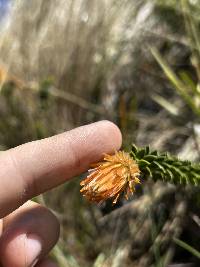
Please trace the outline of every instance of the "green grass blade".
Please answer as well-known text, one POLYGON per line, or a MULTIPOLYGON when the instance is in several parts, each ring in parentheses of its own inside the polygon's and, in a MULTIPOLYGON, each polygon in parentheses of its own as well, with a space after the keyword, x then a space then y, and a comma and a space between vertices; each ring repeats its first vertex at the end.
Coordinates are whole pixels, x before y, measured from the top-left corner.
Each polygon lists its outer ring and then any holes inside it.
POLYGON ((179 239, 175 238, 173 239, 175 243, 189 252, 196 257, 200 259, 200 252, 194 248, 183 241, 179 239))

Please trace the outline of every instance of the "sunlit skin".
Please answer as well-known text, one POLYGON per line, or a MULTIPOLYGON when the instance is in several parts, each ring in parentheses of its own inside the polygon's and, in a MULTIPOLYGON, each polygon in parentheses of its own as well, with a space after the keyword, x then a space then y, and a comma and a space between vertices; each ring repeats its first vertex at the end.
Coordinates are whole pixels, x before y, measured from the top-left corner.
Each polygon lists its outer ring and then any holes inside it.
POLYGON ((120 194, 124 192, 126 199, 128 199, 130 195, 134 193, 136 184, 140 183, 139 177, 140 171, 136 162, 131 158, 129 154, 123 151, 119 151, 112 155, 104 154, 104 161, 92 165, 93 169, 89 170, 89 175, 79 184, 84 187, 80 191, 89 201, 99 203, 110 198, 111 198, 115 205, 120 196, 120 194))
POLYGON ((55 267, 58 265, 47 259, 49 253, 58 240, 59 234, 59 223, 54 214, 45 207, 28 200, 67 181, 71 178, 87 170, 93 161, 100 161, 103 152, 112 153, 121 146, 121 134, 118 128, 113 123, 106 121, 96 122, 49 138, 28 143, 0 153, 0 255, 0 266, 7 267, 55 267))

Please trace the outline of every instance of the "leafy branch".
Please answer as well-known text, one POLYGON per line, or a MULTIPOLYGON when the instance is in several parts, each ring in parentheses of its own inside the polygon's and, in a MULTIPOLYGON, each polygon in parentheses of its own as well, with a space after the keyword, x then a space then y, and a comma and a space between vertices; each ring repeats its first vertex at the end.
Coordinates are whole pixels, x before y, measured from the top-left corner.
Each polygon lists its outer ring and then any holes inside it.
POLYGON ((195 186, 200 185, 200 164, 194 163, 189 162, 191 161, 182 161, 176 157, 172 156, 167 153, 160 153, 156 150, 152 151, 150 150, 149 146, 143 148, 139 148, 132 144, 132 149, 130 155, 138 164, 143 177, 145 179, 150 176, 154 181, 161 180, 175 184, 184 184, 184 185, 188 184, 195 185, 195 186))

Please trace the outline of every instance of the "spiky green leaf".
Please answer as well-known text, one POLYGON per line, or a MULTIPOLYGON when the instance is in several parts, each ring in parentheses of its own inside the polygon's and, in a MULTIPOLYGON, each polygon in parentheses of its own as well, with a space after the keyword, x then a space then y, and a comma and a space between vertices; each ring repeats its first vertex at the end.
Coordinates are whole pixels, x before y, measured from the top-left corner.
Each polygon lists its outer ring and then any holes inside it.
POLYGON ((166 153, 159 153, 157 150, 151 151, 149 147, 141 148, 137 148, 137 146, 133 145, 131 150, 130 155, 138 164, 142 175, 144 179, 150 176, 154 181, 161 180, 176 184, 189 184, 197 186, 200 185, 200 164, 192 163, 189 161, 183 161, 166 153))

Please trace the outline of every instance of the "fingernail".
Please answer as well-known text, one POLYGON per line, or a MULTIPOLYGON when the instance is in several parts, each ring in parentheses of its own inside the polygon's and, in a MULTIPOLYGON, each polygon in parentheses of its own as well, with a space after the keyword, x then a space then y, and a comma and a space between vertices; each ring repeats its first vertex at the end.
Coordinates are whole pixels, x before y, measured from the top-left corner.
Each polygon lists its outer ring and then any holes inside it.
POLYGON ((40 239, 35 235, 31 234, 28 234, 25 242, 26 260, 26 266, 29 267, 33 267, 38 262, 40 254, 41 254, 42 248, 42 243, 40 239))

